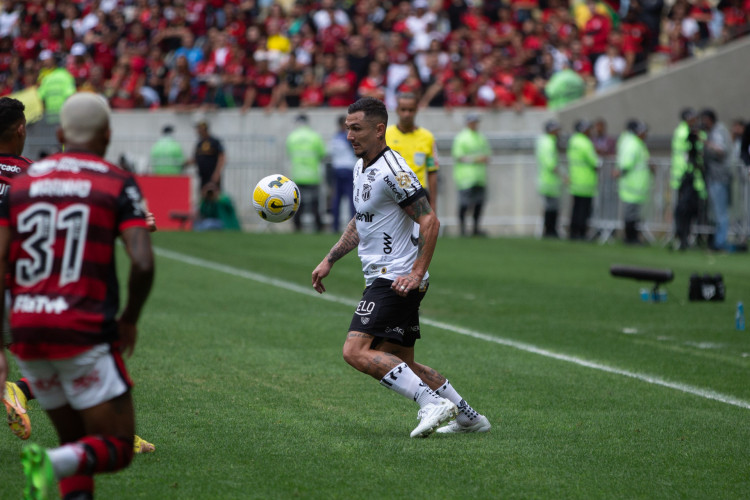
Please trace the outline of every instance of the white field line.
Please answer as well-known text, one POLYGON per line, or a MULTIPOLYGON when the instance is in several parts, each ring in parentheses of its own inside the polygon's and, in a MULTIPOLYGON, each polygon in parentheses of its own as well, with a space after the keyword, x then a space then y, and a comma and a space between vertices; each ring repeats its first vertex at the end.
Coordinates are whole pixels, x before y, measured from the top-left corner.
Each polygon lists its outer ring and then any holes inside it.
MULTIPOLYGON (((451 324, 422 317, 420 321, 425 324, 439 329, 535 354, 616 375, 632 378, 643 382, 668 388, 700 397, 743 408, 750 409, 750 402, 710 390, 670 381, 655 376, 633 372, 612 367, 573 356, 558 353, 525 343, 490 335, 451 324)), ((357 301, 336 296, 327 292, 321 295, 314 291, 311 287, 307 287, 253 272, 157 247, 154 252, 159 256, 188 264, 273 286, 294 292, 323 299, 332 302, 343 304, 352 307, 356 307, 357 301)))

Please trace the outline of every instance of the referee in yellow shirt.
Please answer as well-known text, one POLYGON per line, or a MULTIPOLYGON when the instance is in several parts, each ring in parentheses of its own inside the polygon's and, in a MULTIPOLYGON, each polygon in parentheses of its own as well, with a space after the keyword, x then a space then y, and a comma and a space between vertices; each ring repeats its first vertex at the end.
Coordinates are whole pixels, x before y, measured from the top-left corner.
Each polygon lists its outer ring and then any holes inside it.
POLYGON ((433 209, 437 214, 437 176, 439 168, 436 144, 433 134, 425 128, 416 126, 415 121, 418 109, 416 96, 412 93, 400 93, 397 97, 397 106, 396 111, 399 119, 397 124, 389 126, 386 130, 386 142, 389 147, 399 153, 406 161, 410 168, 414 171, 423 187, 427 191, 428 199, 433 209))

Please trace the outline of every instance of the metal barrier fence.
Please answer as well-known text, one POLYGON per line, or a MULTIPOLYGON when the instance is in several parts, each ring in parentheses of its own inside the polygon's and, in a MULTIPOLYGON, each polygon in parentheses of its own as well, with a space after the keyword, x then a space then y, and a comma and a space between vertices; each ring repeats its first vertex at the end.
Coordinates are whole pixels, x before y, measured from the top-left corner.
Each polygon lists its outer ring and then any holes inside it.
MULTIPOLYGON (((537 192, 537 166, 533 151, 534 137, 528 135, 488 134, 494 153, 488 168, 487 200, 481 222, 487 232, 494 235, 542 235, 542 201, 537 192)), ((243 227, 249 230, 291 231, 291 224, 274 225, 263 221, 252 210, 251 191, 258 179, 277 172, 288 172, 285 149, 285 138, 274 135, 247 135, 236 134, 221 136, 228 158, 222 185, 234 202, 243 227)), ((652 243, 666 245, 672 237, 675 196, 669 185, 669 154, 654 153, 651 160, 656 169, 653 179, 652 196, 643 208, 642 235, 652 243)), ((595 198, 590 225, 592 236, 602 243, 610 242, 623 227, 621 206, 617 192, 617 180, 612 176, 613 160, 604 160, 600 175, 599 195, 595 198)), ((458 206, 450 150, 450 137, 438 137, 440 169, 437 210, 445 234, 458 234, 458 206)), ((747 170, 738 166, 733 185, 730 236, 737 241, 746 241, 750 235, 750 191, 747 170)), ((156 138, 129 133, 125 136, 114 136, 107 158, 114 162, 121 158, 133 165, 139 173, 148 173, 148 152, 156 138)), ((40 150, 54 151, 57 147, 48 135, 33 134, 28 138, 25 154, 36 160, 40 150)), ((694 235, 708 235, 713 232, 710 209, 705 208, 693 230, 694 235)), ((571 197, 565 193, 561 198, 559 227, 565 235, 571 209, 571 197)), ((191 144, 185 150, 186 154, 194 148, 195 136, 175 137, 183 144, 191 144)), ((329 188, 322 183, 322 199, 327 199, 329 188)), ((324 205, 324 220, 329 220, 330 215, 324 205)), ((564 152, 560 156, 565 169, 564 152)))

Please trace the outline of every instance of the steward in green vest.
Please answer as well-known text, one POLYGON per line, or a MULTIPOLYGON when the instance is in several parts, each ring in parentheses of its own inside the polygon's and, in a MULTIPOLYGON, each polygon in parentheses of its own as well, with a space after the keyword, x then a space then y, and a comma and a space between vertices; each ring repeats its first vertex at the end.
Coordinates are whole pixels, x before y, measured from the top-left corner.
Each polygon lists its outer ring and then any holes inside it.
POLYGON ((179 142, 172 136, 173 128, 171 125, 166 125, 162 130, 163 135, 152 147, 150 151, 150 161, 153 174, 161 175, 177 175, 181 173, 185 160, 182 148, 179 142))
MULTIPOLYGON (((693 109, 685 109, 681 114, 681 121, 674 131, 671 144, 672 154, 671 160, 670 185, 672 189, 679 190, 681 183, 686 172, 692 172, 693 176, 693 186, 701 199, 706 199, 707 193, 704 179, 701 170, 693 170, 693 165, 689 165, 688 156, 691 150, 691 143, 689 140, 689 136, 692 130, 700 136, 704 135, 703 131, 697 132, 698 122, 698 115, 693 109)), ((702 140, 698 146, 702 150, 702 140)), ((702 152, 695 153, 702 156, 702 152)))
POLYGON ((323 228, 322 218, 320 212, 320 198, 319 187, 322 177, 322 165, 326 155, 326 149, 325 144, 320 134, 308 125, 308 115, 301 114, 296 119, 297 127, 287 136, 286 147, 291 169, 291 179, 300 187, 301 201, 300 208, 294 220, 295 228, 300 231, 302 222, 302 216, 304 212, 312 211, 315 221, 316 230, 320 232, 323 228))
POLYGON ((48 50, 40 52, 40 57, 43 67, 43 76, 40 81, 39 87, 37 92, 44 105, 44 109, 47 120, 51 123, 56 123, 58 120, 58 116, 65 100, 76 92, 76 87, 75 80, 71 73, 66 69, 59 66, 54 54, 48 50))
POLYGON ((544 124, 544 133, 537 138, 535 150, 538 169, 538 191, 544 198, 544 226, 543 237, 558 238, 557 226, 562 180, 559 166, 558 147, 558 139, 561 128, 559 123, 553 119, 544 124))
POLYGON ((585 95, 586 89, 586 84, 583 78, 579 74, 569 67, 566 67, 552 74, 544 89, 545 94, 548 100, 548 108, 551 110, 556 110, 564 107, 568 104, 581 98, 585 95))
POLYGON ((468 210, 473 207, 473 235, 483 235, 479 228, 479 220, 485 199, 487 179, 487 165, 492 152, 485 135, 478 131, 480 116, 475 113, 470 113, 465 117, 466 127, 460 131, 453 141, 451 151, 454 162, 453 171, 454 180, 459 193, 459 221, 461 234, 466 235, 465 217, 468 210))
POLYGON ((582 240, 586 238, 588 229, 588 221, 591 215, 594 197, 598 190, 598 170, 601 162, 595 150, 595 146, 590 138, 593 126, 592 122, 585 120, 578 120, 574 128, 575 132, 568 141, 567 154, 570 183, 569 191, 573 198, 573 205, 570 226, 570 239, 577 240, 582 240))
POLYGON ((697 219, 701 202, 707 198, 707 193, 703 173, 703 143, 705 139, 705 133, 699 130, 698 124, 699 116, 692 108, 686 108, 680 113, 681 121, 674 131, 672 139, 672 158, 670 186, 675 190, 677 200, 674 213, 676 244, 677 250, 686 250, 688 246, 692 221, 697 219))
POLYGON ((642 206, 647 200, 650 192, 652 171, 649 162, 649 152, 645 143, 645 139, 648 129, 646 124, 638 120, 629 120, 625 129, 618 139, 616 148, 617 156, 617 168, 613 174, 618 178, 619 197, 623 204, 625 244, 639 244, 639 239, 637 226, 641 219, 642 206))

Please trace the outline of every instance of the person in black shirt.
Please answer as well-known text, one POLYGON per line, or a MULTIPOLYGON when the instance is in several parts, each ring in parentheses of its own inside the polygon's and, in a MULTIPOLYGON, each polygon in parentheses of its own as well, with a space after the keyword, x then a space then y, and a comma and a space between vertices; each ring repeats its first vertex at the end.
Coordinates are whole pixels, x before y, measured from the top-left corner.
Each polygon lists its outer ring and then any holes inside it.
POLYGON ((219 140, 209 134, 209 127, 207 122, 202 120, 196 124, 196 129, 199 136, 193 157, 186 160, 185 165, 197 164, 201 193, 203 196, 205 190, 208 185, 212 184, 220 188, 221 184, 221 177, 226 160, 223 145, 219 140))

